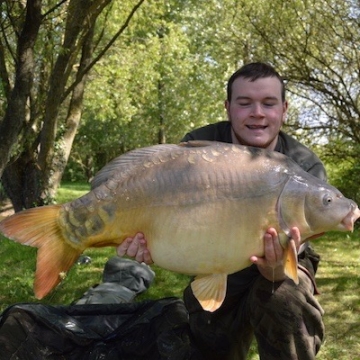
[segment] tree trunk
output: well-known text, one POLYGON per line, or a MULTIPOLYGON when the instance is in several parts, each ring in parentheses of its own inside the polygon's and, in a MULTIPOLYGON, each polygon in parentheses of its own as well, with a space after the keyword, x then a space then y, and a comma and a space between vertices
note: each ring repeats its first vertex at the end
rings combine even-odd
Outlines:
MULTIPOLYGON (((95 58, 91 59, 93 51, 92 46, 94 27, 98 17, 111 0, 98 0, 90 2, 86 0, 77 0, 61 1, 42 15, 42 0, 28 0, 24 9, 8 6, 0 9, 5 15, 9 14, 7 26, 13 27, 12 35, 19 33, 18 38, 7 39, 7 34, 2 32, 5 42, 0 44, 0 51, 5 43, 7 52, 0 55, 0 76, 3 88, 9 94, 4 118, 0 123, 0 172, 1 182, 16 211, 32 207, 51 203, 58 187, 65 167, 67 163, 74 138, 80 121, 86 76, 90 70, 100 59, 120 35, 124 32, 133 16, 144 0, 140 0, 133 7, 124 23, 116 34, 97 54, 95 58), (47 24, 52 23, 51 16, 53 12, 55 20, 66 19, 64 33, 51 39, 63 39, 61 46, 55 41, 54 56, 49 56, 49 69, 35 75, 34 47, 43 21, 45 35, 47 24), (6 61, 12 58, 13 50, 11 46, 18 40, 17 56, 12 65, 16 70, 14 88, 9 90, 10 76, 6 70, 6 61), (60 117, 65 113, 66 100, 71 93, 66 119, 62 122, 60 117), (59 123, 65 124, 65 132, 60 128, 59 123), (35 78, 38 86, 32 86, 35 78), (26 11, 26 18, 21 17, 26 11), (56 12, 60 7, 61 11, 56 12)), ((46 35, 40 41, 47 41, 46 35)), ((50 26, 48 35, 53 31, 50 26)), ((42 54, 36 54, 39 60, 42 54)))
MULTIPOLYGON (((12 149, 17 142, 19 134, 22 128, 26 126, 26 118, 31 89, 33 82, 35 65, 34 56, 34 49, 35 43, 41 23, 41 12, 42 0, 27 0, 26 15, 24 24, 18 40, 17 54, 16 61, 17 63, 14 86, 9 96, 5 115, 2 122, 0 122, 0 178, 9 160, 12 149)), ((2 78, 6 69, 2 68, 2 78)))
POLYGON ((66 122, 66 129, 64 134, 62 151, 56 154, 57 161, 56 162, 57 166, 51 179, 50 195, 55 196, 57 189, 60 185, 62 176, 69 158, 73 142, 81 119, 83 99, 87 75, 80 76, 90 63, 91 61, 93 50, 93 46, 94 26, 92 26, 87 35, 84 42, 78 75, 82 79, 78 79, 77 84, 73 91, 66 122))
POLYGON ((40 188, 39 184, 41 176, 40 175, 40 170, 37 165, 36 160, 33 159, 31 154, 27 154, 23 153, 17 160, 7 165, 3 173, 1 181, 4 188, 8 196, 12 203, 15 212, 38 205, 43 205, 46 203, 45 199, 39 204, 40 192, 40 188))

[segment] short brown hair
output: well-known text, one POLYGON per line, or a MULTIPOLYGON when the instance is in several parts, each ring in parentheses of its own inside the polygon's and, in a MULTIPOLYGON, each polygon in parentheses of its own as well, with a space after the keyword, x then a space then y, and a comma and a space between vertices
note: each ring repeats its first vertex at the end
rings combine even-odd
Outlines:
POLYGON ((235 80, 241 77, 246 79, 250 79, 250 81, 255 81, 260 78, 274 77, 278 78, 281 84, 281 93, 282 101, 285 102, 285 86, 283 78, 280 75, 272 66, 266 63, 260 62, 253 62, 255 63, 250 63, 243 66, 234 73, 231 76, 228 81, 227 88, 227 99, 230 103, 232 94, 232 86, 235 80))

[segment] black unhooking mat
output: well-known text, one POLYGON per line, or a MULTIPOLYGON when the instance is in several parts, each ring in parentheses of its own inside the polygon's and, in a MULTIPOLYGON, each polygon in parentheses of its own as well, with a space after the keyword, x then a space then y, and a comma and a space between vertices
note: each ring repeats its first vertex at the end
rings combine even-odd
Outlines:
POLYGON ((155 359, 182 360, 188 359, 195 360, 202 359, 191 342, 188 324, 188 313, 181 299, 174 298, 166 298, 155 301, 145 301, 138 303, 116 304, 95 304, 60 306, 51 306, 39 304, 17 304, 7 308, 0 316, 0 360, 58 360, 62 359, 71 360, 120 360, 136 360, 140 359, 151 360, 155 359))

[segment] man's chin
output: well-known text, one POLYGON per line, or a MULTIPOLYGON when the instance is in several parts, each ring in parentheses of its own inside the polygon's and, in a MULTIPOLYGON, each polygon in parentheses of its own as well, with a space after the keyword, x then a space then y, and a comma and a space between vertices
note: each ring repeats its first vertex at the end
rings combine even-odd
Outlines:
POLYGON ((270 143, 268 139, 261 138, 255 137, 257 138, 251 138, 247 139, 247 143, 245 143, 249 146, 263 148, 265 149, 269 147, 270 143))
MULTIPOLYGON (((274 150, 277 142, 277 137, 273 140, 269 135, 259 131, 260 130, 255 130, 255 131, 246 131, 248 136, 241 137, 235 136, 238 144, 255 147, 267 149, 272 150, 274 150), (259 133, 254 132, 257 131, 259 133)), ((233 137, 234 140, 234 136, 233 137)))

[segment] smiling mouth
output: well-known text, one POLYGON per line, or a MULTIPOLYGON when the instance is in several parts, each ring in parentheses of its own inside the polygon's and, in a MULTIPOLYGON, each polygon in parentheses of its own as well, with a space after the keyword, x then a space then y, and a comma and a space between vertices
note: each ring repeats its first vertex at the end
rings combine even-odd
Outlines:
POLYGON ((265 125, 247 125, 246 127, 251 130, 259 130, 259 129, 261 130, 267 128, 267 126, 265 125))

